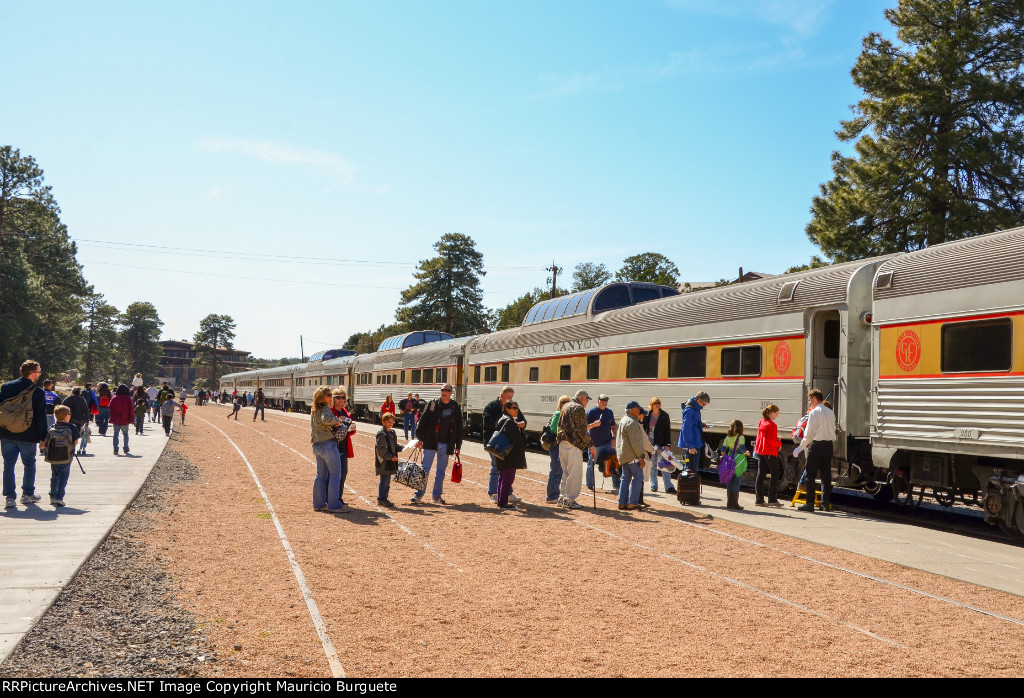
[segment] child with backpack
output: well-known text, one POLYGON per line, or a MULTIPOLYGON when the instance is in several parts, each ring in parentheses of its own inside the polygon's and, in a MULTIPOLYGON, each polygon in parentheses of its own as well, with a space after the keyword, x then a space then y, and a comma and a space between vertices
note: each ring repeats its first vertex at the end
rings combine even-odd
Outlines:
POLYGON ((80 431, 75 425, 70 423, 71 409, 65 406, 59 405, 54 408, 55 425, 49 429, 43 446, 44 460, 51 464, 50 499, 50 505, 57 507, 64 507, 64 497, 72 463, 74 458, 75 446, 80 437, 80 431))
POLYGON ((739 420, 732 420, 727 435, 718 450, 720 455, 719 464, 719 473, 726 473, 732 465, 732 477, 727 480, 727 509, 736 510, 743 510, 739 503, 740 484, 742 476, 746 471, 748 466, 746 441, 743 432, 743 423, 739 420))
POLYGON ((137 435, 142 435, 144 432, 144 424, 148 408, 148 402, 146 397, 143 396, 136 399, 135 406, 135 426, 137 435))
POLYGON ((230 419, 234 415, 235 420, 238 421, 238 415, 242 406, 241 403, 242 398, 236 395, 233 399, 233 411, 226 417, 230 419))

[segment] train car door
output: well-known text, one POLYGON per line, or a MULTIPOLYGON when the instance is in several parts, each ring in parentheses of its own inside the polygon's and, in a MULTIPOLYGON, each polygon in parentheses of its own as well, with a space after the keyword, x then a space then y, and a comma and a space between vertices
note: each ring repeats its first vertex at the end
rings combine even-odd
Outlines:
POLYGON ((810 388, 816 388, 822 392, 831 403, 834 413, 839 414, 839 397, 841 319, 837 309, 815 311, 810 318, 811 349, 810 374, 810 388))

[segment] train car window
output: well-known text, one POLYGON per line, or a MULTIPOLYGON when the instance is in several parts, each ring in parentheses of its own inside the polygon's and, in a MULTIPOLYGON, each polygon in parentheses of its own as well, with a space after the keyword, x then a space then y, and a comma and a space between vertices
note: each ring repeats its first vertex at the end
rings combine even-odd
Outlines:
POLYGON ((333 385, 333 376, 329 376, 328 375, 326 384, 329 385, 333 385))
POLYGON ((634 303, 641 303, 660 298, 660 291, 658 287, 649 287, 643 286, 641 287, 634 287, 632 290, 634 303))
POLYGON ((474 367, 474 374, 473 383, 480 383, 481 373, 481 368, 479 365, 474 367))
POLYGON ((587 380, 599 380, 600 355, 595 354, 587 356, 587 380))
POLYGON ((658 372, 659 354, 658 350, 651 350, 647 351, 629 352, 627 358, 626 379, 644 379, 657 378, 658 372))
POLYGON ((662 297, 668 297, 677 296, 681 293, 676 289, 665 287, 661 287, 661 293, 662 297))
POLYGON ((721 372, 723 376, 759 376, 761 372, 761 346, 752 346, 723 349, 721 353, 721 372))
POLYGON ((794 297, 795 291, 800 282, 799 280, 787 282, 785 283, 780 290, 779 295, 777 300, 777 304, 780 304, 793 301, 794 297))
POLYGON ((563 317, 567 306, 570 300, 577 300, 570 296, 566 296, 559 299, 554 311, 552 318, 555 319, 559 319, 563 317))
POLYGON ((529 382, 539 382, 539 367, 530 367, 529 372, 529 382))
POLYGON ((696 347, 683 347, 670 349, 668 356, 668 378, 706 378, 706 367, 707 349, 704 345, 696 347))
POLYGON ((424 333, 420 332, 416 332, 409 335, 404 342, 404 346, 407 347, 417 346, 425 343, 424 333))
POLYGON ((575 309, 575 314, 583 314, 587 312, 591 300, 596 293, 596 289, 583 294, 580 299, 575 309))
POLYGON ((434 382, 433 377, 433 371, 432 367, 427 369, 423 369, 422 373, 423 383, 425 384, 429 384, 434 382))
POLYGON ((405 385, 406 381, 406 373, 403 369, 400 373, 400 383, 405 385))
POLYGON ((421 369, 415 369, 411 371, 411 384, 421 384, 421 369))
POLYGON ((506 384, 509 380, 510 372, 510 363, 503 363, 501 366, 501 381, 506 384))
POLYGON ((993 372, 1009 371, 1011 367, 1011 356, 1013 327, 1011 318, 943 324, 941 331, 941 369, 942 373, 993 372))
POLYGON ((560 381, 567 381, 571 380, 571 365, 560 365, 560 381))
POLYGON ((631 302, 629 287, 624 284, 617 284, 605 288, 598 294, 594 302, 593 313, 602 312, 618 308, 629 306, 631 302))
POLYGON ((824 356, 829 359, 838 359, 840 351, 840 321, 837 319, 833 320, 825 320, 823 328, 824 339, 823 346, 824 356))
POLYGON ((497 366, 486 366, 484 369, 484 383, 492 383, 497 382, 497 366))
POLYGON ((533 324, 540 308, 540 305, 536 305, 529 311, 523 323, 525 325, 533 324))
POLYGON ((448 371, 447 367, 436 369, 436 382, 441 384, 448 383, 448 371))
POLYGON ((554 316, 554 312, 557 306, 559 301, 558 299, 554 299, 548 303, 544 311, 541 321, 546 321, 551 320, 554 316))

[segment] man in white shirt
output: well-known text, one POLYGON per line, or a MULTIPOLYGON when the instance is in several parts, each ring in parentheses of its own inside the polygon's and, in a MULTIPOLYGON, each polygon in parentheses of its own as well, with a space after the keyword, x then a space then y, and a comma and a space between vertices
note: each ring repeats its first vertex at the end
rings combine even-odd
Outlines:
POLYGON ((806 466, 806 488, 807 492, 805 506, 799 507, 800 511, 813 512, 816 493, 816 479, 820 471, 822 486, 822 509, 827 512, 830 508, 830 502, 832 486, 831 479, 831 470, 833 454, 833 443, 836 437, 835 416, 832 410, 824 404, 824 396, 820 390, 814 389, 808 393, 809 410, 807 428, 798 449, 807 449, 806 466))

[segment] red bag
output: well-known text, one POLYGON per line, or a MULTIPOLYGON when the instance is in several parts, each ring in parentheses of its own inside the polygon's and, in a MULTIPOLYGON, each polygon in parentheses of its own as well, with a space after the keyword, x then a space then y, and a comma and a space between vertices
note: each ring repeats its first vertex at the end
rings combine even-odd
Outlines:
POLYGON ((460 459, 456 454, 454 463, 451 474, 451 483, 460 483, 462 478, 462 474, 463 468, 460 459))
POLYGON ((90 411, 91 414, 95 416, 99 414, 99 409, 95 406, 91 406, 90 411))

